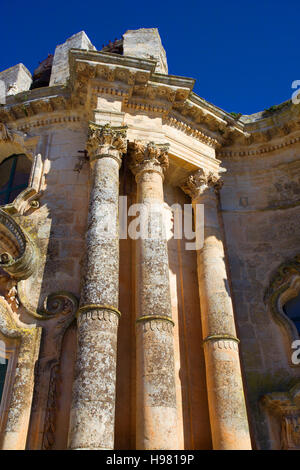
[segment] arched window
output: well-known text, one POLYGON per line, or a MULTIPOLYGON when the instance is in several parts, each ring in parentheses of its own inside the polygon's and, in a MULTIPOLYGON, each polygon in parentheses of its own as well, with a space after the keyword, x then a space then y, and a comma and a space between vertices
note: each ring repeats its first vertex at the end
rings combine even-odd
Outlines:
POLYGON ((0 205, 4 205, 13 202, 17 195, 23 191, 28 185, 28 183, 32 165, 30 160, 24 155, 14 155, 7 158, 1 163, 0 168, 0 205))
POLYGON ((299 334, 300 334, 300 293, 298 296, 291 299, 284 304, 283 307, 284 312, 287 316, 295 325, 299 334))

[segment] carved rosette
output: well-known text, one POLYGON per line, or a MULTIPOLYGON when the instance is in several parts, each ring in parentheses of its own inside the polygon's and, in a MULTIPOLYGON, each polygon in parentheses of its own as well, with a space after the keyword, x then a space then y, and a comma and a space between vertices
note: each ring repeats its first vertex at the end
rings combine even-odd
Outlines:
POLYGON ((127 127, 112 127, 108 124, 101 126, 91 123, 89 127, 88 139, 86 146, 91 162, 92 162, 100 158, 109 157, 116 159, 121 167, 121 160, 122 154, 126 153, 127 149, 127 144, 126 135, 127 127))
POLYGON ((140 141, 129 142, 128 146, 129 166, 131 170, 136 177, 137 183, 141 174, 145 172, 157 172, 163 177, 165 172, 169 166, 168 153, 169 148, 169 144, 155 144, 154 142, 144 143, 140 141))
POLYGON ((183 191, 187 194, 194 200, 198 198, 204 194, 207 190, 212 189, 217 194, 223 186, 223 181, 219 174, 209 171, 203 169, 199 169, 189 176, 186 181, 181 187, 183 191))
POLYGON ((281 441, 280 443, 281 449, 288 450, 300 450, 300 383, 297 383, 292 389, 287 392, 275 392, 267 394, 262 397, 262 403, 272 415, 276 416, 280 424, 281 431, 280 436, 281 441))

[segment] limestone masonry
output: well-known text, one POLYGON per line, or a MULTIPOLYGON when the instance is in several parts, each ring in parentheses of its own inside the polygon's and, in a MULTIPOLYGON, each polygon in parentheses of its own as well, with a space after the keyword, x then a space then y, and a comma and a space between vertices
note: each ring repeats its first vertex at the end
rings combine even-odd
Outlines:
POLYGON ((277 449, 300 449, 300 106, 289 101, 251 116, 232 115, 209 103, 193 92, 194 79, 168 74, 167 58, 157 28, 126 31, 122 37, 97 51, 83 30, 56 47, 31 75, 22 63, 0 72, 0 445, 1 449, 138 449, 151 450, 188 449, 277 449), (191 240, 186 229, 188 222, 201 244, 190 250, 191 240), (186 223, 180 232, 177 220, 186 223))

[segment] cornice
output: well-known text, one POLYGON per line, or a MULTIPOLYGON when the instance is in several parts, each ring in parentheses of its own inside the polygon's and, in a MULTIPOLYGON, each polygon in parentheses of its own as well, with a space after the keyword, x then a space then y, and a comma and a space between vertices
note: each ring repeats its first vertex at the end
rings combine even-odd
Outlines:
POLYGON ((259 113, 253 116, 242 116, 239 120, 203 99, 193 92, 195 80, 191 78, 155 73, 155 61, 105 52, 72 49, 69 51, 70 77, 67 86, 55 86, 36 89, 8 97, 6 105, 0 107, 0 121, 12 124, 14 128, 21 130, 57 122, 66 122, 62 116, 54 117, 55 113, 70 114, 66 119, 70 121, 79 119, 75 115, 80 112, 83 120, 94 120, 94 114, 97 109, 97 99, 99 95, 110 95, 121 101, 122 112, 140 112, 158 115, 167 123, 185 133, 217 150, 218 157, 240 158, 249 155, 260 155, 299 142, 299 136, 291 135, 300 128, 300 106, 288 103, 273 114, 259 113))
POLYGON ((295 124, 297 123, 290 123, 289 128, 288 135, 281 135, 285 133, 284 128, 275 128, 274 130, 270 130, 266 132, 257 133, 256 135, 250 135, 248 139, 249 141, 248 145, 235 145, 234 147, 222 148, 217 151, 217 158, 238 158, 250 156, 258 156, 276 151, 297 143, 300 142, 300 127, 295 124), (267 142, 257 144, 254 140, 267 140, 267 142), (292 128, 298 131, 299 132, 292 132, 292 128))

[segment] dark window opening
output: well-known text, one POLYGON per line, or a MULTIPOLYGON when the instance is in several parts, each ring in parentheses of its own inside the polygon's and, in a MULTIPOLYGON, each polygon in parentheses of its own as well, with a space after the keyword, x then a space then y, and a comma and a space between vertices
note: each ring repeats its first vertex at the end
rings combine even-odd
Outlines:
POLYGON ((23 190, 27 188, 31 170, 32 165, 30 160, 24 155, 13 155, 2 162, 0 166, 0 205, 4 205, 12 202, 23 190))
POLYGON ((286 303, 283 307, 283 309, 288 318, 294 323, 296 327, 299 334, 300 334, 300 293, 297 297, 293 298, 286 303))
POLYGON ((1 403, 4 387, 8 364, 9 359, 0 358, 0 403, 1 403))

